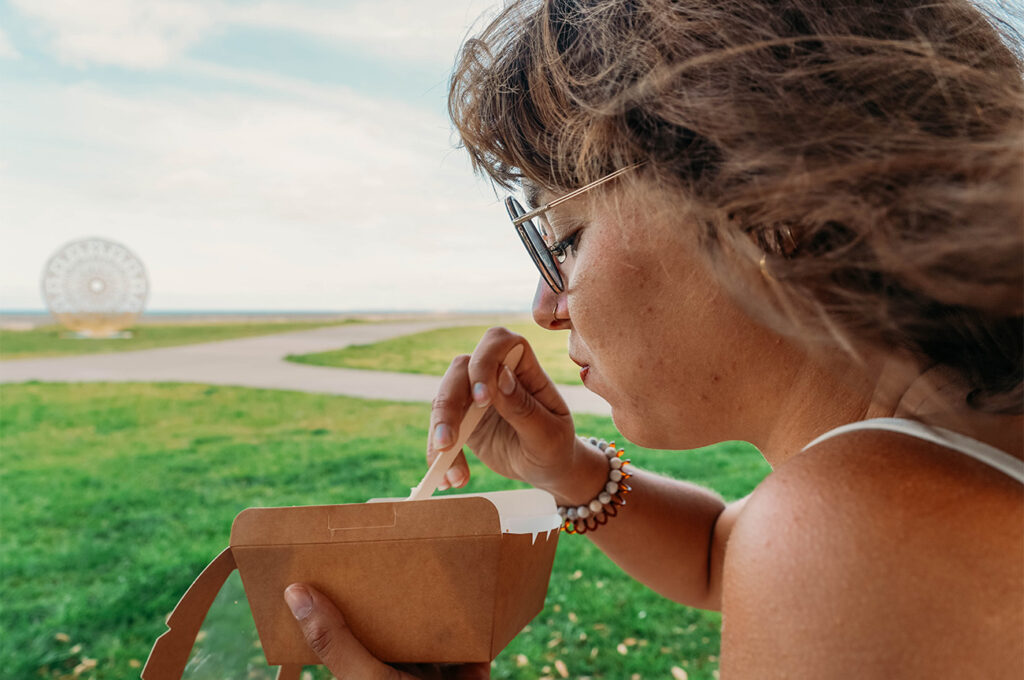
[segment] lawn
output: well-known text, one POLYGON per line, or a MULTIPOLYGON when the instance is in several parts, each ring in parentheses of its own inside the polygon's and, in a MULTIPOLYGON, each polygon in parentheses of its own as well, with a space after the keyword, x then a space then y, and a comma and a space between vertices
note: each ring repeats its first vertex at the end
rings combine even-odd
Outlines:
MULTIPOLYGON (((440 375, 446 371, 454 355, 470 354, 488 327, 483 325, 445 328, 399 337, 367 345, 356 345, 333 351, 302 355, 288 355, 288 360, 315 365, 440 375)), ((531 323, 507 324, 509 329, 524 336, 529 342, 541 364, 555 382, 566 384, 581 384, 579 369, 567 356, 568 331, 549 331, 531 323)))
MULTIPOLYGON (((227 544, 232 518, 245 507, 356 502, 372 497, 402 494, 421 477, 429 406, 290 392, 184 384, 27 384, 2 386, 0 416, 0 666, 11 679, 72 677, 106 679, 136 677, 154 639, 164 631, 164 618, 199 571, 227 544)), ((665 600, 628 578, 583 537, 562 535, 544 611, 496 660, 492 677, 524 679, 557 674, 563 663, 569 677, 615 678, 664 678, 675 665, 694 679, 715 676, 720 620, 717 614, 688 609, 665 600)), ((215 604, 194 660, 202 661, 192 678, 270 677, 256 648, 245 598, 234 581, 215 604)), ((768 467, 750 446, 725 444, 693 452, 671 453, 628 447, 631 458, 643 467, 709 485, 731 499, 747 493, 766 475, 768 467)), ((471 490, 510 488, 515 485, 474 463, 471 490)), ((610 438, 616 436, 609 418, 579 416, 578 431, 610 438)))
POLYGON ((287 322, 241 323, 142 325, 129 329, 133 337, 120 339, 83 339, 69 336, 68 332, 62 326, 54 325, 23 331, 0 330, 0 360, 4 360, 137 350, 214 341, 312 329, 326 326, 358 322, 353 320, 322 322, 287 322))

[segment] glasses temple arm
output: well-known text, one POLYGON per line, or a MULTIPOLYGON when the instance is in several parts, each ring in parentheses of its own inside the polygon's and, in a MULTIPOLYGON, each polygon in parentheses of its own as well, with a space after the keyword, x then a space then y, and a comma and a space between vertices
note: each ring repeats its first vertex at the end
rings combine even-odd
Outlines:
POLYGON ((544 213, 562 203, 572 199, 588 191, 613 179, 624 173, 642 165, 644 163, 638 163, 620 169, 608 175, 577 189, 546 204, 523 214, 513 220, 513 224, 517 226, 531 219, 544 213))

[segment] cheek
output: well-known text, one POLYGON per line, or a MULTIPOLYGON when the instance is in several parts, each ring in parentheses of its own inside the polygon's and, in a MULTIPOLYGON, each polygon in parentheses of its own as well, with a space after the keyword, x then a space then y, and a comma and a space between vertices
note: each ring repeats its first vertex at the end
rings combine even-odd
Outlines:
POLYGON ((573 274, 571 294, 569 298, 572 323, 589 349, 601 359, 604 370, 615 373, 630 372, 634 374, 653 372, 664 368, 667 348, 663 345, 664 325, 672 322, 665 315, 665 294, 657 280, 629 253, 621 257, 605 257, 602 253, 621 252, 621 245, 594 243, 594 249, 585 256, 581 254, 573 274))

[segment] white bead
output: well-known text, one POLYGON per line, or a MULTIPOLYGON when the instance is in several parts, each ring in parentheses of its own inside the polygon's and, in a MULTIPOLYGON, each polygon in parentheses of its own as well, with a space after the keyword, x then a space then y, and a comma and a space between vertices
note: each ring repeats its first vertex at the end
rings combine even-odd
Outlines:
POLYGON ((604 505, 597 499, 595 499, 590 502, 589 507, 591 513, 596 515, 602 511, 604 505))
POLYGON ((588 440, 591 445, 596 446, 597 446, 598 442, 597 438, 593 437, 592 437, 588 440))
POLYGON ((573 507, 568 509, 567 514, 568 519, 573 520, 577 519, 577 508, 573 507))
POLYGON ((560 507, 557 507, 557 511, 561 518, 564 520, 566 517, 567 512, 567 508, 562 506, 558 506, 560 507))
POLYGON ((607 440, 602 439, 600 440, 599 440, 597 444, 598 448, 602 450, 603 451, 605 451, 608 445, 606 441, 607 440))
POLYGON ((611 501, 611 494, 606 491, 602 491, 598 496, 597 500, 603 505, 608 505, 611 501))
POLYGON ((613 457, 609 460, 611 469, 619 469, 623 466, 623 461, 617 457, 613 457))
POLYGON ((614 482, 618 482, 622 479, 623 475, 621 471, 616 469, 612 469, 609 474, 609 480, 614 482))
POLYGON ((586 519, 590 514, 590 509, 586 506, 580 506, 576 508, 577 516, 581 519, 586 519))
POLYGON ((619 485, 613 481, 609 481, 605 487, 606 491, 610 494, 614 494, 618 491, 619 485))

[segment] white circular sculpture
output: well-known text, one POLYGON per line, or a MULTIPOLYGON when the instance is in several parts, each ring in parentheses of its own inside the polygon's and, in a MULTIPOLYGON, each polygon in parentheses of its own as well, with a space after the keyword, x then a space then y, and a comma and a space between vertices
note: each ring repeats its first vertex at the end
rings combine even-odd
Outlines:
POLYGON ((121 330, 132 325, 144 308, 148 292, 148 282, 142 262, 122 244, 99 238, 89 238, 69 243, 56 252, 47 263, 42 277, 42 293, 49 309, 61 324, 80 335, 94 338, 119 336, 121 330))

